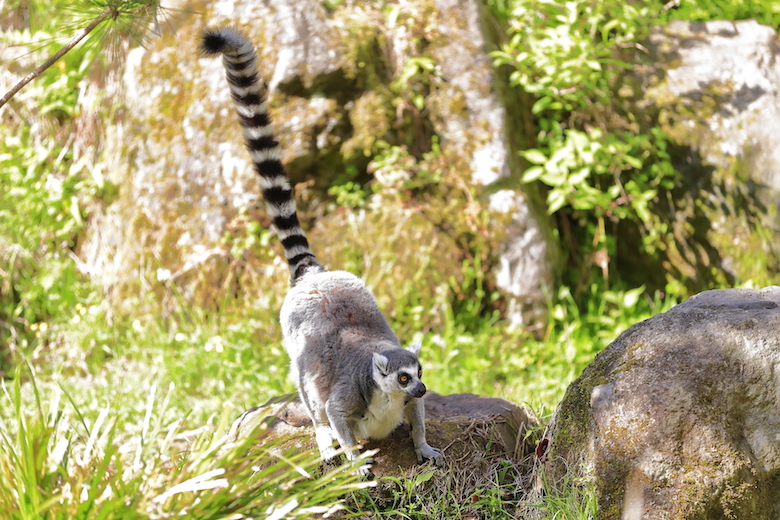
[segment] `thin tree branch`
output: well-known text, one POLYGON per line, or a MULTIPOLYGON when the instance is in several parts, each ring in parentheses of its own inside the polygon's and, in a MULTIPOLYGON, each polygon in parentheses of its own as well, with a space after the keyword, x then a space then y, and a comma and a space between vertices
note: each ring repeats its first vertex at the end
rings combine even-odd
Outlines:
POLYGON ((45 62, 24 78, 0 99, 0 109, 20 90, 31 81, 39 76, 47 69, 74 47, 102 22, 109 17, 114 15, 115 11, 111 7, 106 7, 102 13, 98 16, 85 28, 77 32, 70 42, 45 62))

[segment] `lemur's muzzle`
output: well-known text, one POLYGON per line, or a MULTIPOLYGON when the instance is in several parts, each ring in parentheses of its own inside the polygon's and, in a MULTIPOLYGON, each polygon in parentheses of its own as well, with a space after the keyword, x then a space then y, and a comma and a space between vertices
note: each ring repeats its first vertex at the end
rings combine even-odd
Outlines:
POLYGON ((410 388, 408 392, 412 397, 419 398, 425 395, 427 390, 425 386, 422 382, 418 382, 414 387, 410 388))

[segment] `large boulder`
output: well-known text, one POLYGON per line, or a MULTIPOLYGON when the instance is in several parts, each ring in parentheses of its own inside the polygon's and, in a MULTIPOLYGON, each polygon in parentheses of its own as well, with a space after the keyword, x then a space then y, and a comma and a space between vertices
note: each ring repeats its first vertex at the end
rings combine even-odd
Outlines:
MULTIPOLYGON (((177 12, 175 34, 166 33, 129 52, 121 92, 124 109, 108 131, 102 173, 120 188, 118 198, 107 208, 94 208, 89 236, 79 245, 85 268, 117 300, 136 305, 137 288, 207 306, 236 296, 270 308, 277 304, 255 294, 284 294, 286 282, 285 265, 260 247, 251 223, 266 219, 258 210, 259 191, 237 127, 220 60, 201 58, 197 51, 198 36, 205 26, 231 25, 241 29, 258 45, 260 66, 271 87, 271 110, 291 177, 310 191, 298 194, 314 251, 334 268, 353 268, 343 263, 344 250, 361 249, 359 268, 385 309, 383 279, 413 280, 423 271, 429 278, 415 289, 434 291, 430 299, 439 298, 441 280, 457 279, 461 260, 474 253, 462 250, 456 234, 472 235, 474 203, 463 196, 418 203, 431 210, 412 208, 387 186, 400 181, 399 192, 416 170, 441 171, 449 182, 486 186, 522 173, 510 131, 515 114, 508 116, 493 85, 488 42, 482 35, 484 13, 476 0, 418 0, 397 5, 389 13, 383 4, 346 2, 331 6, 315 0, 243 1, 214 1, 177 12), (335 182, 351 174, 361 185, 374 179, 392 196, 372 198, 361 211, 327 211, 317 201, 335 182), (387 229, 398 231, 403 238, 363 248, 359 234, 394 237, 387 229), (399 157, 384 151, 390 145, 404 148, 399 157), (436 160, 424 163, 435 148, 436 160), (395 273, 387 277, 388 263, 395 273)), ((495 278, 509 300, 510 317, 518 324, 529 324, 545 314, 547 308, 541 286, 553 286, 554 243, 545 214, 530 203, 540 197, 507 190, 496 207, 496 221, 490 227, 500 245, 499 259, 495 278)))
MULTIPOLYGON (((748 280, 761 284, 772 283, 774 273, 780 272, 780 222, 777 209, 780 196, 780 100, 776 88, 780 81, 780 46, 776 30, 749 20, 739 21, 712 21, 704 23, 677 21, 654 29, 646 44, 649 53, 645 66, 637 68, 642 84, 633 91, 644 90, 637 113, 646 111, 676 143, 667 150, 681 175, 678 187, 660 201, 656 211, 665 215, 666 225, 675 239, 659 246, 665 252, 662 267, 667 279, 658 278, 660 290, 667 283, 679 284, 681 279, 694 293, 711 286, 732 286, 748 280)), ((636 267, 643 260, 630 253, 639 249, 636 239, 628 232, 623 234, 617 248, 625 253, 622 272, 635 284, 653 283, 645 273, 654 271, 652 266, 636 267)))
POLYGON ((649 89, 649 96, 663 109, 662 120, 669 132, 679 141, 698 151, 704 161, 717 168, 728 169, 741 161, 745 163, 746 171, 754 182, 780 192, 780 147, 777 142, 780 129, 780 104, 776 92, 780 79, 780 43, 775 29, 758 24, 755 20, 731 21, 722 20, 703 23, 677 21, 655 29, 650 39, 653 50, 667 69, 663 80, 649 89))
POLYGON ((759 290, 745 289, 712 290, 696 295, 665 313, 634 325, 595 358, 578 379, 570 385, 549 426, 542 446, 548 446, 536 475, 538 483, 553 487, 563 482, 592 483, 597 494, 600 519, 707 519, 711 518, 772 519, 780 517, 780 377, 780 287, 774 286, 759 290))

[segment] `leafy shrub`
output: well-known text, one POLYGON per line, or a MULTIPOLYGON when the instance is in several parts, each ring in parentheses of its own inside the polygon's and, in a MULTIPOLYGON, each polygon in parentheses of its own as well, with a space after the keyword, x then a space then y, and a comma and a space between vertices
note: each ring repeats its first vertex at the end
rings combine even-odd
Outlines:
MULTIPOLYGON (((85 227, 86 209, 104 187, 99 171, 90 167, 88 156, 78 152, 73 119, 78 113, 79 81, 84 78, 96 54, 85 47, 67 55, 61 66, 47 71, 34 83, 21 93, 4 114, 4 123, 0 130, 0 234, 0 344, 11 345, 11 349, 28 346, 32 330, 56 316, 71 315, 76 304, 85 300, 91 292, 78 272, 74 254, 80 231, 85 227)), ((34 38, 43 40, 50 36, 39 32, 34 38)))
POLYGON ((780 28, 780 4, 774 0, 672 0, 666 4, 669 8, 667 17, 671 20, 706 21, 713 20, 735 20, 754 19, 761 24, 772 26, 776 29, 780 28))
POLYGON ((679 278, 697 269, 713 271, 706 259, 698 266, 676 272, 667 266, 664 276, 640 278, 630 271, 639 262, 649 265, 675 265, 680 250, 688 251, 691 243, 704 239, 680 230, 669 213, 674 213, 674 189, 680 190, 680 178, 672 164, 674 153, 681 153, 671 137, 665 134, 654 112, 640 108, 641 76, 633 71, 642 69, 648 53, 642 44, 654 24, 663 24, 672 19, 700 20, 753 18, 775 26, 780 14, 776 1, 682 0, 665 4, 644 0, 638 2, 598 1, 517 0, 513 2, 494 1, 490 4, 509 28, 509 41, 493 54, 496 65, 509 67, 512 83, 536 98, 532 109, 538 131, 536 146, 521 153, 530 164, 521 180, 543 184, 546 188, 548 213, 555 216, 568 259, 562 282, 571 287, 577 300, 585 294, 585 288, 595 281, 606 289, 627 287, 624 277, 634 283, 650 283, 679 297, 707 283, 720 284, 729 277, 712 273, 702 276, 703 282, 689 286, 679 278))
POLYGON ((537 97, 532 109, 537 118, 537 146, 521 153, 531 165, 523 175, 522 182, 540 182, 547 186, 548 213, 556 215, 569 261, 563 280, 579 294, 593 280, 603 279, 605 288, 620 279, 608 268, 616 253, 616 228, 619 221, 633 221, 641 232, 643 246, 650 251, 664 233, 664 225, 652 210, 660 191, 671 189, 678 178, 667 151, 669 138, 641 114, 633 114, 630 102, 634 95, 630 76, 637 54, 624 52, 647 35, 652 21, 658 19, 660 9, 651 2, 625 2, 605 0, 594 3, 580 0, 569 1, 516 1, 509 22, 510 41, 493 54, 496 66, 511 66, 510 82, 537 97))

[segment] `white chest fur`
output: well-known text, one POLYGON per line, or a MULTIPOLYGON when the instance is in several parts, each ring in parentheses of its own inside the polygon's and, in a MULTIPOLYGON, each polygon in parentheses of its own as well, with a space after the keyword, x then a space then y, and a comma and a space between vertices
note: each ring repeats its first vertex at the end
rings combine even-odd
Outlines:
POLYGON ((405 394, 401 393, 395 394, 388 394, 380 391, 376 391, 373 396, 370 404, 366 413, 362 419, 356 421, 353 432, 356 438, 366 440, 370 438, 377 439, 381 439, 386 437, 402 422, 404 408, 405 394))

